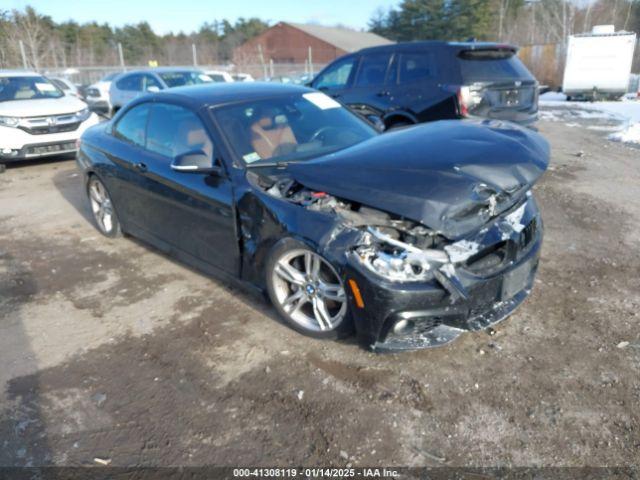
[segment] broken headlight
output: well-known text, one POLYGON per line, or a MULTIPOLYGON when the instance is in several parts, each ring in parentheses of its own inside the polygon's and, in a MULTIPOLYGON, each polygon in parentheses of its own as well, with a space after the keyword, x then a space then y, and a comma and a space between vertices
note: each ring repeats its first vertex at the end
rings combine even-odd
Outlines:
POLYGON ((392 281, 411 282, 431 280, 434 276, 434 272, 450 259, 444 251, 435 249, 422 249, 395 238, 391 235, 383 232, 379 228, 368 227, 364 233, 362 244, 355 248, 355 253, 360 263, 369 270, 378 275, 392 281))

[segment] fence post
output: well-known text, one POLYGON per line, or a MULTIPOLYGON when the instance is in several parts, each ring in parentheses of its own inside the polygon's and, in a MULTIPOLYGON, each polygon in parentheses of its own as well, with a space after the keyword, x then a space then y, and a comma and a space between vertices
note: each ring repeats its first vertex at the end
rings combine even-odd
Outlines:
POLYGON ((308 53, 309 69, 309 73, 312 78, 314 74, 313 66, 312 53, 312 48, 310 45, 308 48, 308 53))
POLYGON ((196 67, 198 66, 197 57, 197 50, 196 45, 194 42, 192 45, 192 46, 193 66, 196 67))
POLYGON ((259 56, 263 69, 263 73, 265 78, 268 76, 267 67, 264 58, 262 46, 261 44, 258 44, 258 48, 259 56))
POLYGON ((19 45, 23 63, 23 67, 26 71, 28 68, 28 64, 25 49, 24 44, 22 40, 19 40, 19 45))
POLYGON ((122 46, 120 42, 118 42, 118 51, 120 63, 120 65, 123 71, 126 70, 124 60, 122 46))

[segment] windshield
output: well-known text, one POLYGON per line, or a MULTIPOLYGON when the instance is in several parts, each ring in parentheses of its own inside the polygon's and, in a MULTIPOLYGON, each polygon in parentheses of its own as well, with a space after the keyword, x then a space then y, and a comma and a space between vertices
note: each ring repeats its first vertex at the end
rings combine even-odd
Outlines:
POLYGON ((39 76, 13 76, 11 77, 0 77, 0 102, 6 101, 57 98, 62 98, 65 94, 46 78, 39 76))
POLYGON ((465 84, 476 82, 489 81, 514 80, 535 80, 531 74, 515 54, 512 50, 502 49, 488 49, 486 50, 468 50, 460 52, 458 56, 461 68, 461 73, 465 84))
POLYGON ((169 72, 159 73, 159 75, 169 88, 199 84, 212 82, 212 80, 206 75, 200 72, 188 71, 183 71, 181 72, 169 72))
POLYGON ((283 96, 241 103, 215 109, 215 115, 225 135, 231 144, 236 154, 248 165, 256 165, 305 160, 352 146, 378 134, 376 130, 331 98, 320 92, 283 96))

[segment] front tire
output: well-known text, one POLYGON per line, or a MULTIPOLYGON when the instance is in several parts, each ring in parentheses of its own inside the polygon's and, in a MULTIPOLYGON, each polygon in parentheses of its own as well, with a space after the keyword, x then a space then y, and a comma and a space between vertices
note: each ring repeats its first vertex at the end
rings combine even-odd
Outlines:
POLYGON ((334 339, 344 337, 352 332, 352 322, 349 314, 346 293, 341 278, 331 264, 321 256, 303 244, 291 239, 284 239, 275 246, 267 262, 265 270, 267 290, 272 303, 277 311, 287 324, 300 333, 315 338, 334 339))
POLYGON ((87 192, 94 221, 99 231, 107 237, 112 238, 118 237, 122 234, 120 225, 117 216, 107 189, 98 177, 92 174, 87 185, 87 192))

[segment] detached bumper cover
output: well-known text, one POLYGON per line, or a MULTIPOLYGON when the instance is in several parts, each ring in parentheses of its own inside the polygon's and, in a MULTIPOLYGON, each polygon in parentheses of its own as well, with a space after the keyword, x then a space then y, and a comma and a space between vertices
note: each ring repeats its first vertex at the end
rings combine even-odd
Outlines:
POLYGON ((470 262, 456 266, 456 283, 465 290, 465 296, 454 295, 437 279, 421 284, 400 283, 382 280, 352 261, 346 274, 357 281, 365 304, 365 309, 358 309, 355 305, 351 307, 360 341, 375 351, 388 352, 428 348, 447 344, 466 331, 477 331, 497 323, 507 317, 524 301, 531 291, 536 274, 543 235, 543 229, 535 201, 531 197, 526 206, 521 221, 526 227, 507 234, 504 227, 504 219, 498 219, 471 239, 483 245, 480 254, 470 262))

